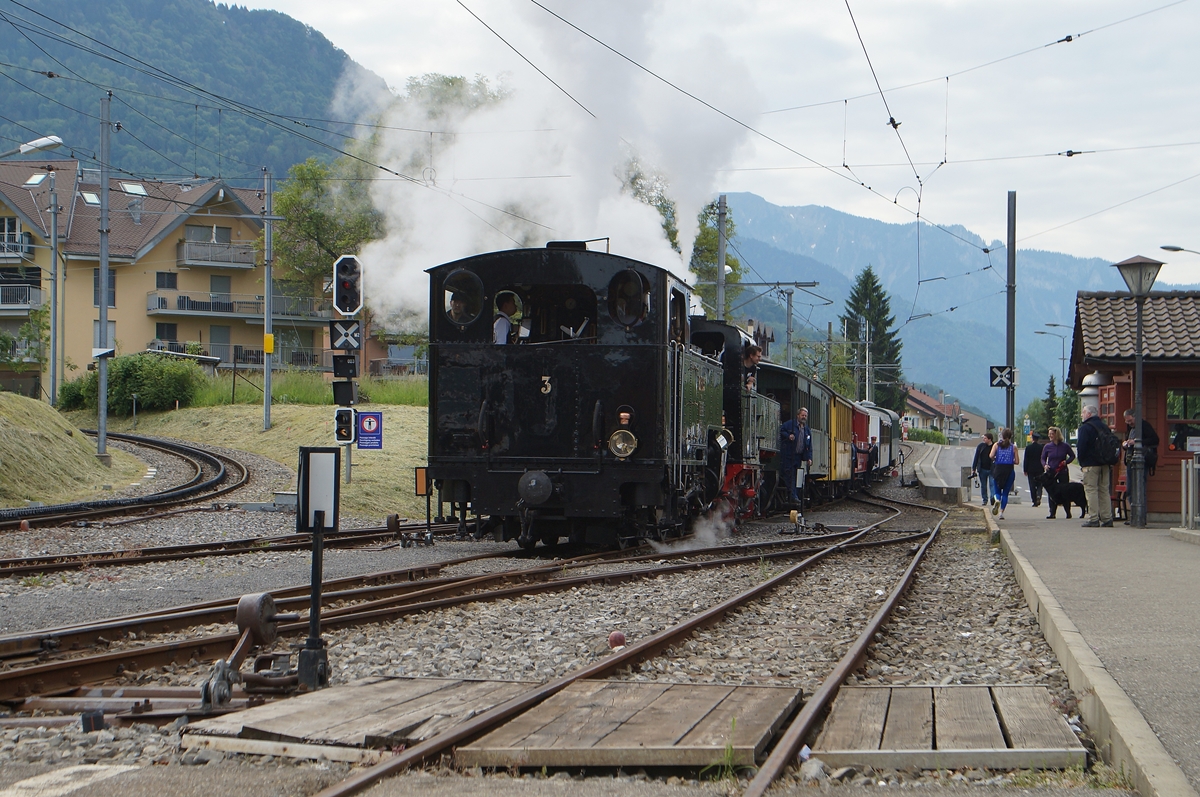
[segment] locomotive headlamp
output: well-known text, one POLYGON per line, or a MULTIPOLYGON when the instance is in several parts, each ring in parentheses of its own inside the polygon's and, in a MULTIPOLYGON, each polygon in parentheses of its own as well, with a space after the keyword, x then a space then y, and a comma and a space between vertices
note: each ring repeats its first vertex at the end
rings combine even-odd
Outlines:
POLYGON ((625 429, 619 429, 610 436, 609 443, 610 451, 617 457, 623 459, 631 455, 635 450, 638 444, 637 438, 629 431, 625 429))

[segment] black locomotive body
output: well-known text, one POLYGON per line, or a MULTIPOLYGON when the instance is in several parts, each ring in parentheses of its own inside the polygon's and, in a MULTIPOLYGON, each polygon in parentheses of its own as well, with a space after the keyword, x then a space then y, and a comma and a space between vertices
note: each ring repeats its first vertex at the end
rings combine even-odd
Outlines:
POLYGON ((524 546, 565 538, 609 545, 679 533, 717 499, 733 434, 722 427, 722 364, 689 345, 689 287, 666 270, 627 258, 588 250, 581 244, 550 245, 544 249, 520 249, 480 255, 430 269, 430 411, 428 472, 443 500, 477 516, 477 535, 492 533, 497 540, 516 539, 524 546))

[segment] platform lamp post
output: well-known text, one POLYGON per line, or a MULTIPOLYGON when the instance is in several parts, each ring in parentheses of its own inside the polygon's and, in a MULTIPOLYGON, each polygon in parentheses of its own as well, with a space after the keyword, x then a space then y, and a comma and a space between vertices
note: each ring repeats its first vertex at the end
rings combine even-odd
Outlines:
MULTIPOLYGON (((58 205, 55 184, 55 172, 51 169, 50 174, 49 195, 51 222, 50 236, 51 240, 51 266, 50 270, 51 290, 51 312, 49 333, 50 353, 50 390, 51 406, 57 406, 57 346, 58 342, 57 329, 58 243, 57 225, 58 217, 58 205)), ((57 136, 47 136, 23 144, 16 148, 0 154, 0 159, 20 154, 26 154, 54 149, 62 145, 62 139, 57 136)))
POLYGON ((1134 443, 1129 472, 1131 485, 1133 489, 1130 500, 1131 526, 1139 528, 1146 528, 1146 484, 1145 461, 1142 437, 1143 399, 1143 314, 1145 302, 1163 263, 1143 256, 1137 256, 1113 265, 1118 269, 1135 301, 1136 310, 1135 359, 1135 410, 1133 439, 1134 443))
POLYGON ((1040 330, 1035 330, 1033 334, 1045 335, 1059 337, 1062 349, 1060 358, 1062 375, 1061 373, 1060 391, 1065 385, 1065 368, 1067 358, 1065 352, 1065 342, 1068 336, 1062 334, 1040 330))

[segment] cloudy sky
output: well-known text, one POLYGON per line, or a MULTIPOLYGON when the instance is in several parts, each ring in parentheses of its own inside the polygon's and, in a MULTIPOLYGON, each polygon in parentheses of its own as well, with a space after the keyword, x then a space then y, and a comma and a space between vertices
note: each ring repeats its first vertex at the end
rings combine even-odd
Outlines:
MULTIPOLYGON (((466 76, 483 75, 543 104, 559 135, 577 139, 597 129, 637 145, 688 196, 750 190, 780 205, 818 204, 899 224, 920 217, 942 225, 960 224, 990 240, 1006 237, 1006 192, 1018 193, 1018 245, 1116 261, 1139 253, 1167 261, 1163 282, 1200 282, 1200 255, 1162 252, 1161 243, 1200 250, 1200 0, 1050 0, 961 1, 942 0, 761 0, 754 2, 595 0, 453 0, 329 2, 325 0, 259 0, 250 7, 277 9, 319 30, 354 59, 402 91, 408 77, 430 72, 466 76)), ((496 177, 485 162, 471 161, 477 178, 496 177)), ((568 180, 595 179, 576 168, 568 180)))

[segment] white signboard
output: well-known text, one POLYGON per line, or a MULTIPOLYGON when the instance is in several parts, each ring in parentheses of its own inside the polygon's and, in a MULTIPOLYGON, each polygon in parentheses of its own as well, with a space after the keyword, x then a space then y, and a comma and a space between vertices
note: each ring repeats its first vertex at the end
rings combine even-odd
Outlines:
POLYGON ((1200 453, 1200 436, 1187 436, 1187 446, 1186 450, 1191 453, 1200 453))

